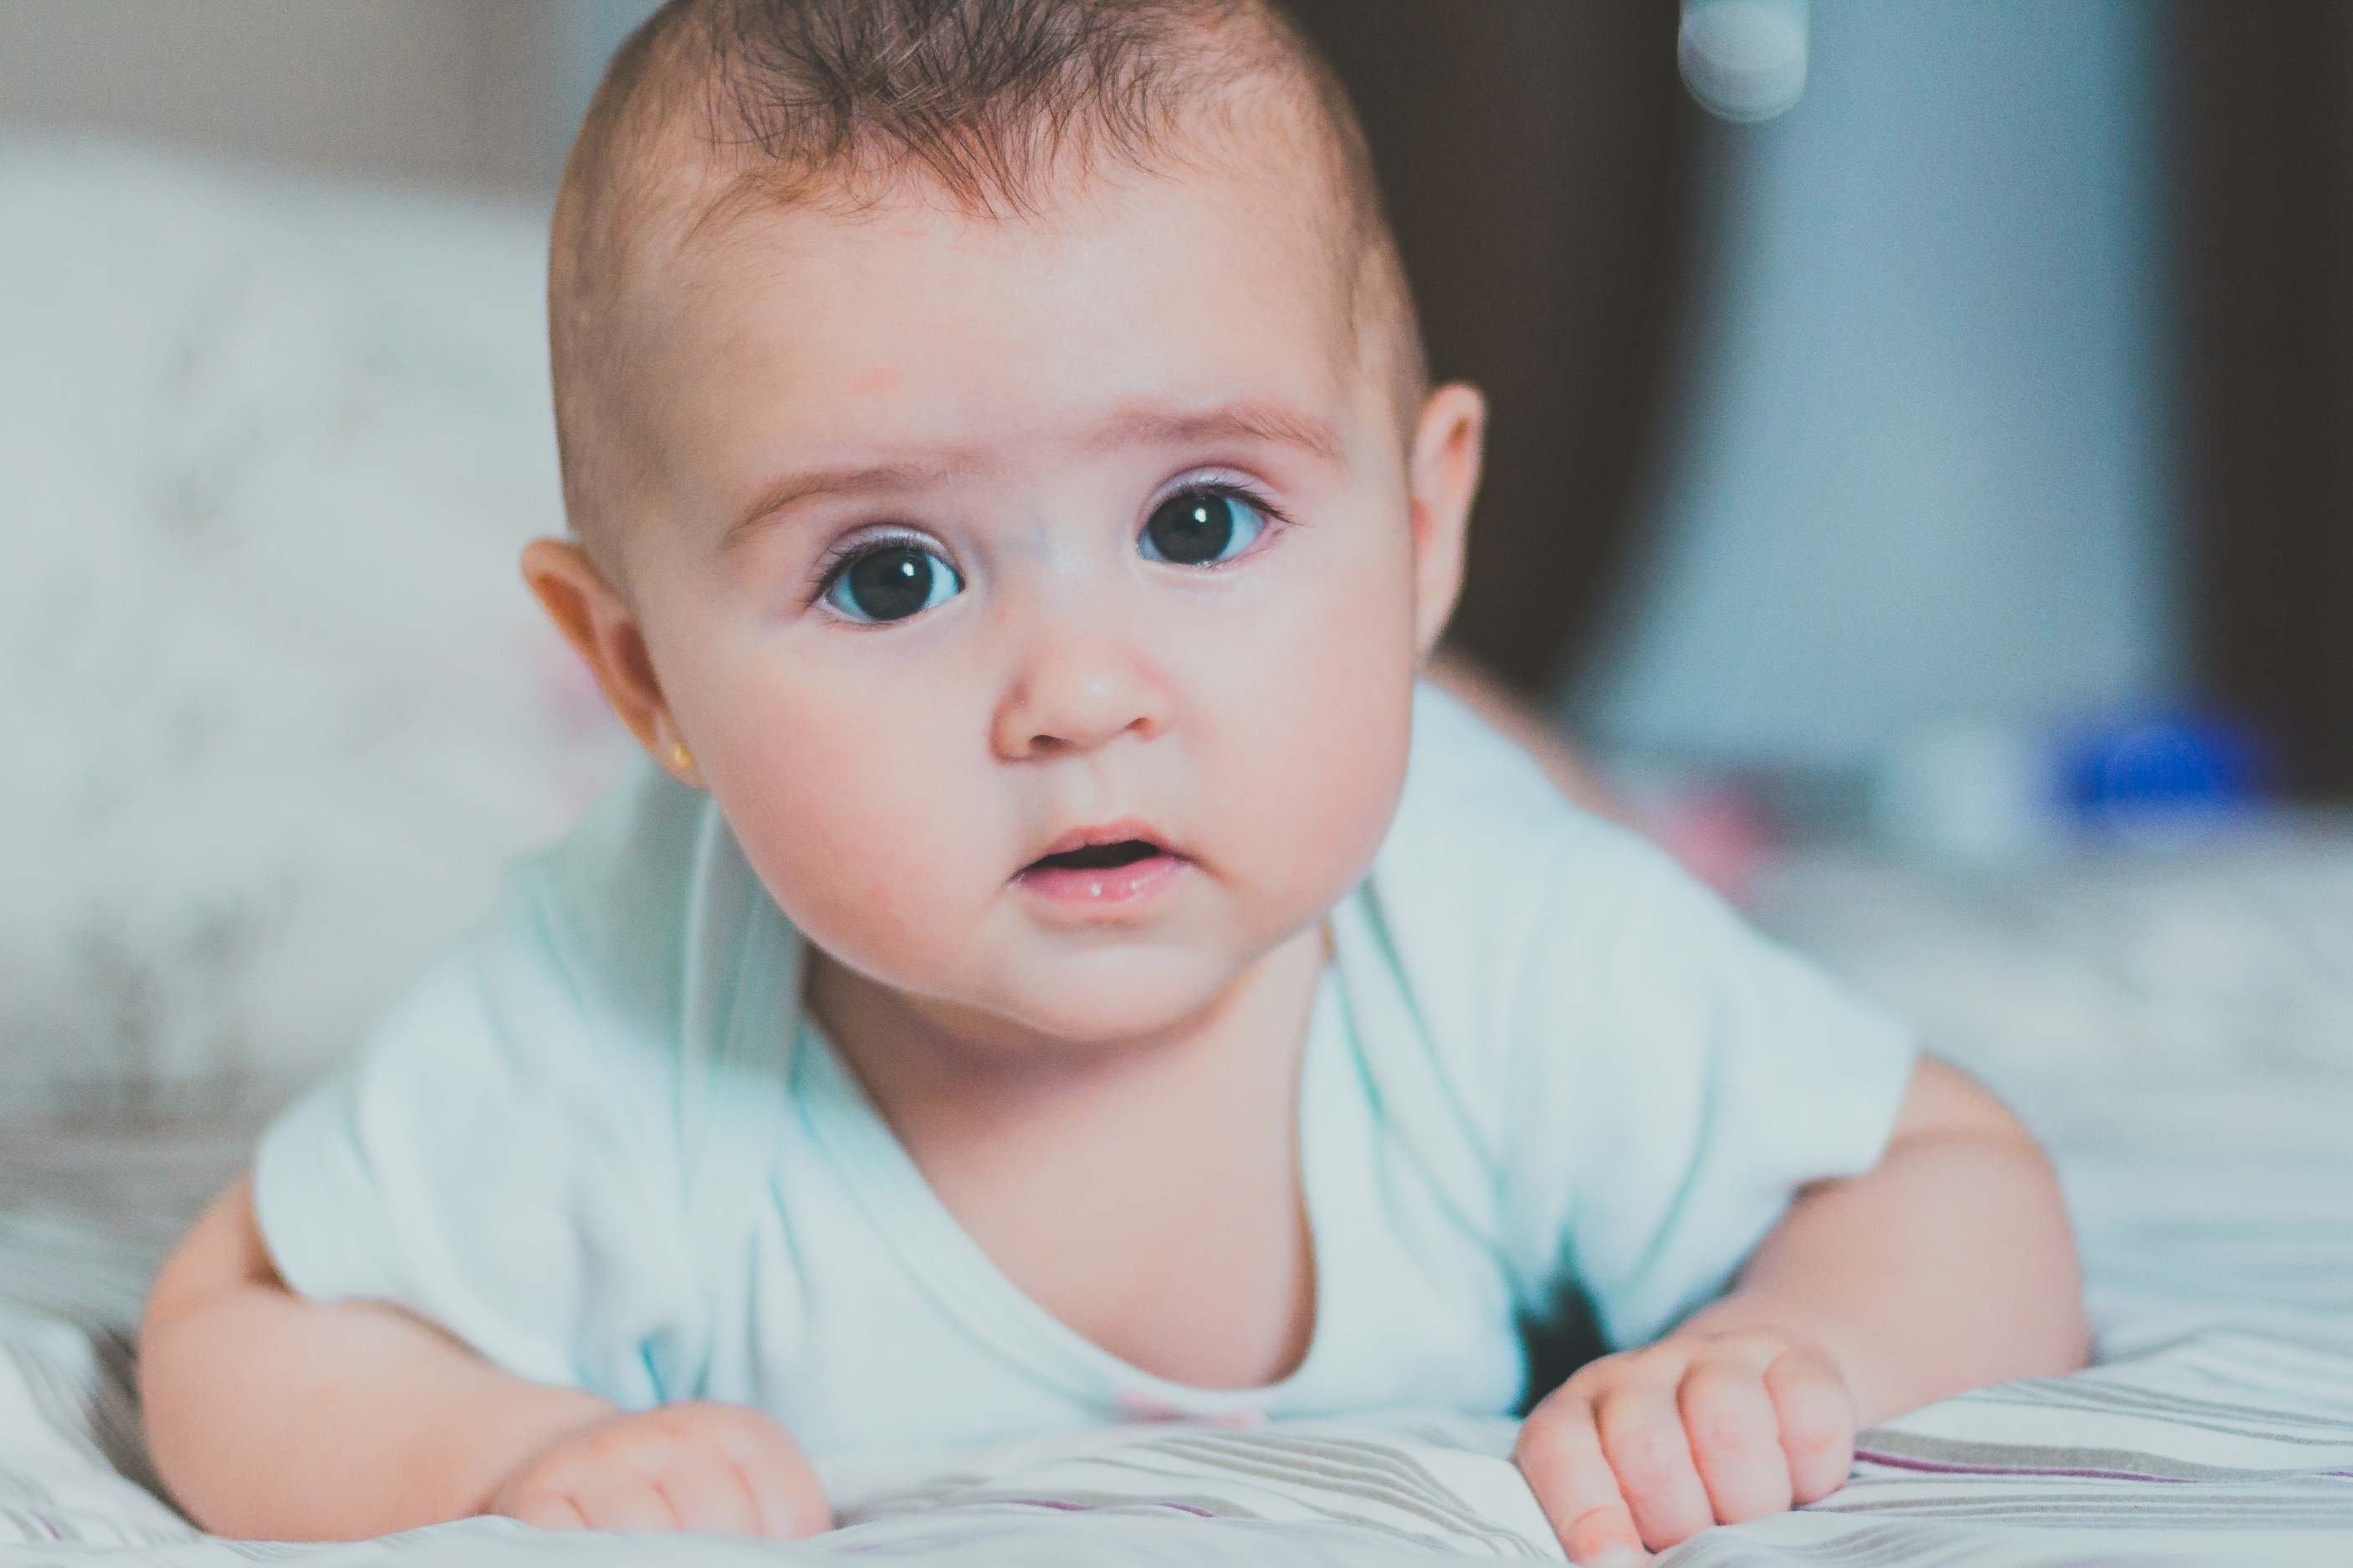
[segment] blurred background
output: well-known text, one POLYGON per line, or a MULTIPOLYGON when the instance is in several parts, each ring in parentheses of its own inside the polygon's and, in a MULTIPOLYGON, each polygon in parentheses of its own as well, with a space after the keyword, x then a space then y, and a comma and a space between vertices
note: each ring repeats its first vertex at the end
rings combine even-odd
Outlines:
POLYGON ((1767 123, 1734 125, 1702 112, 1675 76, 1676 6, 1527 3, 1455 7, 1308 0, 1378 142, 1441 374, 1465 374, 1496 395, 1495 444, 1456 644, 1523 693, 1540 695, 1656 831, 1734 850, 1749 837, 1857 836, 1967 856, 2004 856, 2096 827, 2155 833, 2218 823, 2254 797, 2345 800, 2353 780, 2353 9, 2292 0, 2222 6, 2132 0, 1814 0, 1803 97, 1767 123))
MULTIPOLYGON (((1636 780, 1695 772, 1757 781, 1783 817, 1841 819, 1859 809, 1968 812, 1969 802, 1894 801, 1925 757, 1998 775, 2005 756, 2159 716, 2230 721, 2242 748, 2211 764, 2303 796, 2353 795, 2353 634, 2337 610, 2353 584, 2353 462, 2345 457, 2353 353, 2340 281, 2353 255, 2343 191, 2353 174, 2353 19, 2326 0, 2212 6, 2140 0, 1815 0, 1804 97, 1768 124, 1728 125, 1700 112, 1676 79, 1675 5, 1626 0, 1303 0, 1366 114, 1415 272, 1438 369, 1494 395, 1495 444, 1457 645, 1636 780)), ((186 148, 233 164, 545 204, 603 59, 649 7, 643 0, 16 0, 0 12, 0 126, 186 148)))
MULTIPOLYGON (((1496 412, 1455 652, 1576 744, 1606 802, 1780 929, 1890 994, 1930 983, 1862 949, 1920 889, 1966 886, 1977 917, 2001 904, 2006 962, 2167 909, 2194 934, 2133 952, 2135 996, 2210 970, 2220 927, 2285 929, 2341 1026, 2352 982, 2311 922, 2353 898, 2353 864, 2331 806, 2353 795, 2353 10, 2336 0, 1812 0, 1803 96, 1763 124, 1704 113, 1679 78, 1675 0, 1297 0, 1361 104, 1441 374, 1485 386, 1496 412)), ((6 597, 0 698, 45 743, 3 781, 16 889, 0 902, 0 1080, 200 1061, 315 1061, 480 903, 500 858, 554 834, 625 754, 512 578, 512 545, 558 526, 537 299, 543 225, 568 141, 610 51, 651 7, 638 0, 8 0, 0 16, 0 286, 6 597)), ((1965 948, 1948 898, 1918 942, 1965 948)), ((1947 989, 2010 985, 1992 956, 1947 989)))

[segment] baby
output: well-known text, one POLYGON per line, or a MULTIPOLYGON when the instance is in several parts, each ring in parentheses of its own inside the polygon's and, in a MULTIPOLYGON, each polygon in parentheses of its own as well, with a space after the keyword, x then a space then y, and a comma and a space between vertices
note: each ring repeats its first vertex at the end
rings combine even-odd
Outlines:
POLYGON ((1416 677, 1455 598, 1483 429, 1476 391, 1427 386, 1412 308, 1356 122, 1325 66, 1266 0, 678 0, 617 58, 571 160, 554 228, 554 386, 574 541, 532 545, 528 579, 654 761, 556 849, 512 876, 494 913, 395 1007, 354 1064, 269 1131, 252 1173, 195 1226, 155 1288, 143 1342, 148 1420, 159 1469, 198 1521, 238 1536, 354 1538, 490 1510, 545 1526, 807 1534, 830 1522, 808 1456, 991 1443, 1092 1424, 1318 1415, 1406 1405, 1508 1414, 1530 1393, 1519 1325, 1582 1293, 1612 1345, 1536 1405, 1518 1460, 1572 1556, 1608 1564, 1835 1490, 1860 1426, 1973 1384, 2077 1366, 2085 1346, 2069 1232, 2045 1163, 2004 1110, 1620 832, 1566 805, 1525 756, 1416 677))

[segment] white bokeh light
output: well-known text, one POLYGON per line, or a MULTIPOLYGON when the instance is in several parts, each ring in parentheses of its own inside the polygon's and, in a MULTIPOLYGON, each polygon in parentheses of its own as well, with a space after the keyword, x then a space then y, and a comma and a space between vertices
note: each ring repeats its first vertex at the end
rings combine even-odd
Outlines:
POLYGON ((1732 121, 1753 122, 1772 119, 1793 106, 1803 93, 1807 76, 1809 47, 1809 0, 1683 0, 1677 50, 1683 79, 1696 99, 1713 113, 1732 121))

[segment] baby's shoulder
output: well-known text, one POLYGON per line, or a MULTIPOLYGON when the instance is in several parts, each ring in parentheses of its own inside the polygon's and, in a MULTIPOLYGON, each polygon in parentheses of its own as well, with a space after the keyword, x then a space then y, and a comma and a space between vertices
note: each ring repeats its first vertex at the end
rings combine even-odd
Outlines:
POLYGON ((712 963, 714 953, 740 959, 750 908, 726 863, 733 843, 704 797, 649 766, 637 770, 601 797, 562 842, 511 868, 483 920, 443 953, 377 1021, 359 1068, 367 1079, 466 1082, 489 1104, 497 1091, 566 1106, 574 1113, 607 1102, 646 1105, 670 1099, 687 1067, 688 1026, 708 1011, 697 994, 738 979, 741 963, 712 963))
POLYGON ((1627 984, 1647 963, 1659 913, 1683 902, 1683 873, 1631 833, 1570 805, 1526 752, 1455 699, 1427 686, 1418 693, 1408 782, 1396 816, 1365 884, 1333 916, 1334 955, 1351 1040, 1382 1120, 1444 1192, 1450 1207, 1482 1235, 1504 1223, 1495 1211, 1525 1140, 1514 1131, 1526 1124, 1573 1127, 1574 1087, 1602 1081, 1587 1058, 1616 1053, 1630 1043, 1627 984))
POLYGON ((1665 997, 1704 1007, 1706 997, 1746 988, 1759 967, 1781 963, 1732 910, 1662 851, 1627 828, 1569 804, 1528 754, 1456 700, 1427 687, 1419 694, 1409 778, 1391 831, 1354 904, 1380 933, 1377 945, 1356 942, 1354 991, 1394 981, 1426 1047, 1451 1075, 1469 1074, 1495 1091, 1532 1059, 1587 1049, 1610 1050, 1652 1036, 1665 997))
POLYGON ((502 890, 496 920, 527 929, 545 944, 550 957, 580 975, 608 978, 625 992, 662 994, 675 991, 681 946, 697 920, 696 904, 718 839, 724 837, 710 799, 642 761, 592 806, 563 841, 513 868, 502 890))
POLYGON ((1527 752, 1450 694, 1426 684, 1417 692, 1412 750, 1403 797, 1367 883, 1387 923, 1412 945, 1451 951, 1474 968, 1493 969, 1535 927, 1597 919, 1689 882, 1672 860, 1631 831, 1569 803, 1527 752))

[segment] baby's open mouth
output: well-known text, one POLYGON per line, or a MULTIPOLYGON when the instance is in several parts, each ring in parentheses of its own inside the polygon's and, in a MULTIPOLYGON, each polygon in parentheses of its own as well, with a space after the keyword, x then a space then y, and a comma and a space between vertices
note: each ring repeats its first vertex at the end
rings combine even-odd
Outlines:
POLYGON ((1041 857, 1022 868, 1013 880, 1023 889, 1067 910, 1134 912, 1161 889, 1170 887, 1187 868, 1184 857, 1146 837, 1126 837, 1098 843, 1083 844, 1041 857))
POLYGON ((1025 872, 1043 870, 1094 871, 1115 869, 1165 854, 1161 847, 1149 841, 1131 838, 1111 843, 1088 846, 1070 851, 1043 857, 1025 868, 1025 872))

